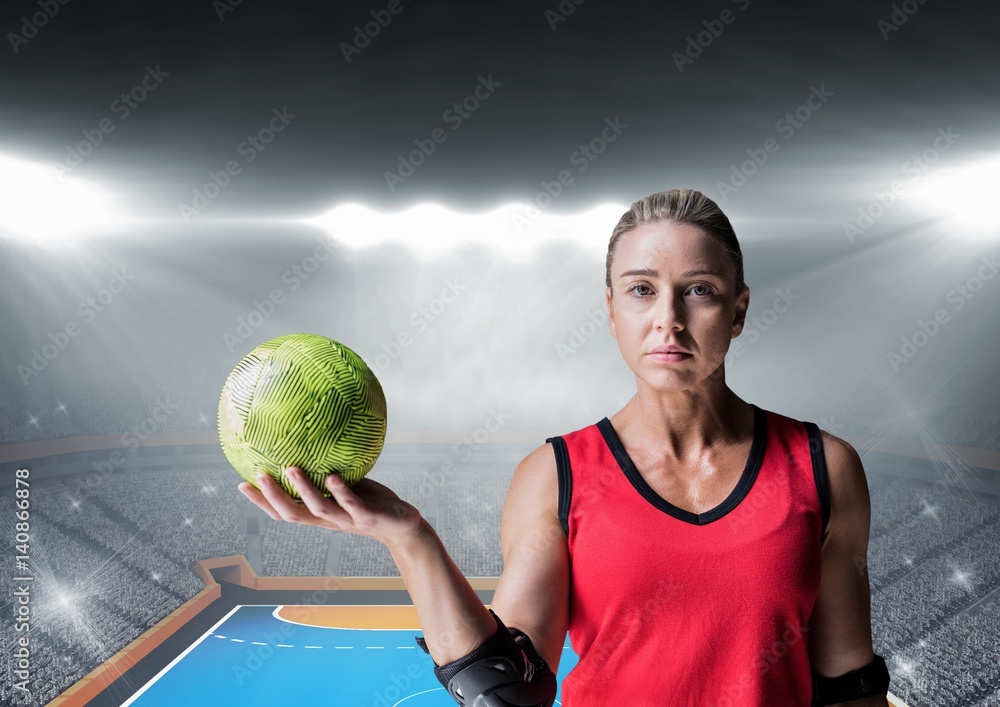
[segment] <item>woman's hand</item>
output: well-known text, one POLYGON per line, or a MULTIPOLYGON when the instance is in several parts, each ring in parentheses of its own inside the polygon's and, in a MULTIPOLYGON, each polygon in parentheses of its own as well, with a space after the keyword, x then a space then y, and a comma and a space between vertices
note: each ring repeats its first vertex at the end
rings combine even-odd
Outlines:
POLYGON ((273 519, 309 525, 371 537, 391 547, 409 540, 418 534, 423 526, 423 519, 416 507, 402 500, 390 488, 365 477, 350 487, 341 477, 332 473, 327 475, 324 483, 334 498, 325 498, 298 467, 287 467, 283 473, 301 497, 301 503, 293 498, 269 475, 263 472, 256 476, 260 489, 245 481, 238 485, 239 490, 273 519))

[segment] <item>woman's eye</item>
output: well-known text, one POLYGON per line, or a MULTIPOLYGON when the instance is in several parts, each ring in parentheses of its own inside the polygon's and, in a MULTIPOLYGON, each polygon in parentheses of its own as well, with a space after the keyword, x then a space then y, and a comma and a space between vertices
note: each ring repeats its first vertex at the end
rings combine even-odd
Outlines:
POLYGON ((700 296, 705 296, 711 294, 711 289, 706 285, 698 284, 700 285, 695 285, 692 289, 692 291, 701 289, 705 291, 700 296))
POLYGON ((641 283, 636 283, 629 288, 627 292, 636 292, 641 295, 642 294, 637 292, 639 289, 650 290, 649 286, 645 284, 641 283))

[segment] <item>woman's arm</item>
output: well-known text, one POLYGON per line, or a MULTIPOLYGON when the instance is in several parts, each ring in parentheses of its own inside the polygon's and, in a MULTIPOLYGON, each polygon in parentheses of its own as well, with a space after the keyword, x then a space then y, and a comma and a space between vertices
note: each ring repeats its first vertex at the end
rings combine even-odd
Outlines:
MULTIPOLYGON (((822 437, 828 476, 831 508, 827 534, 822 547, 822 575, 820 591, 810 620, 809 645, 812 670, 820 676, 836 677, 866 666, 875 658, 871 628, 870 586, 867 569, 867 556, 870 525, 870 499, 866 477, 860 457, 849 443, 823 431, 822 437)), ((888 707, 886 695, 876 695, 837 704, 847 707, 888 707)))
POLYGON ((496 589, 491 607, 509 628, 523 631, 531 640, 533 646, 552 672, 557 673, 569 624, 570 564, 567 538, 558 517, 558 476, 552 444, 546 443, 529 454, 518 466, 512 479, 503 508, 501 524, 501 540, 504 568, 496 589))
POLYGON ((440 538, 427 522, 423 520, 421 530, 410 539, 389 547, 390 552, 398 568, 416 609, 424 640, 432 658, 437 665, 445 665, 467 655, 483 644, 497 632, 496 622, 447 552, 440 538))
MULTIPOLYGON (((569 559, 566 536, 558 519, 558 479, 553 448, 546 442, 524 458, 516 468, 504 501, 500 529, 504 566, 490 607, 508 628, 520 630, 531 640, 532 646, 553 673, 557 671, 568 626, 569 587, 569 559)), ((416 605, 425 640, 436 663, 442 665, 469 653, 496 633, 496 624, 445 551, 433 530, 426 525, 426 531, 412 542, 390 549, 416 605)))

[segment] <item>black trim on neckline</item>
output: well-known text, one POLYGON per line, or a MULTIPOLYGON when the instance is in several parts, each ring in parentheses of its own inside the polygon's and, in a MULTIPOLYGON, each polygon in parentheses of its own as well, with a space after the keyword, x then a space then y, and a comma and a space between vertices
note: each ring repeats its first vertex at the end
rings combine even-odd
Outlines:
POLYGON ((680 508, 662 498, 644 481, 607 416, 598 422, 597 426, 618 464, 634 488, 655 507, 680 520, 695 525, 704 525, 723 517, 737 506, 750 489, 758 473, 764 457, 767 438, 767 417, 765 411, 751 403, 754 410, 754 428, 752 444, 745 467, 735 488, 719 505, 705 512, 698 514, 680 508))

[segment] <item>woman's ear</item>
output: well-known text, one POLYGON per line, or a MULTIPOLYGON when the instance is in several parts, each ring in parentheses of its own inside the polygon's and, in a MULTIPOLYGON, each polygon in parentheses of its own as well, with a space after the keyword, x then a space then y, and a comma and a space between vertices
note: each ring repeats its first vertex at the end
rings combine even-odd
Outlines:
POLYGON ((606 287, 605 297, 608 315, 608 325, 610 334, 616 337, 613 315, 612 301, 613 295, 611 287, 606 287))
POLYGON ((750 288, 745 286, 743 290, 737 295, 736 302, 733 326, 733 331, 732 338, 739 336, 744 327, 750 299, 750 288))

